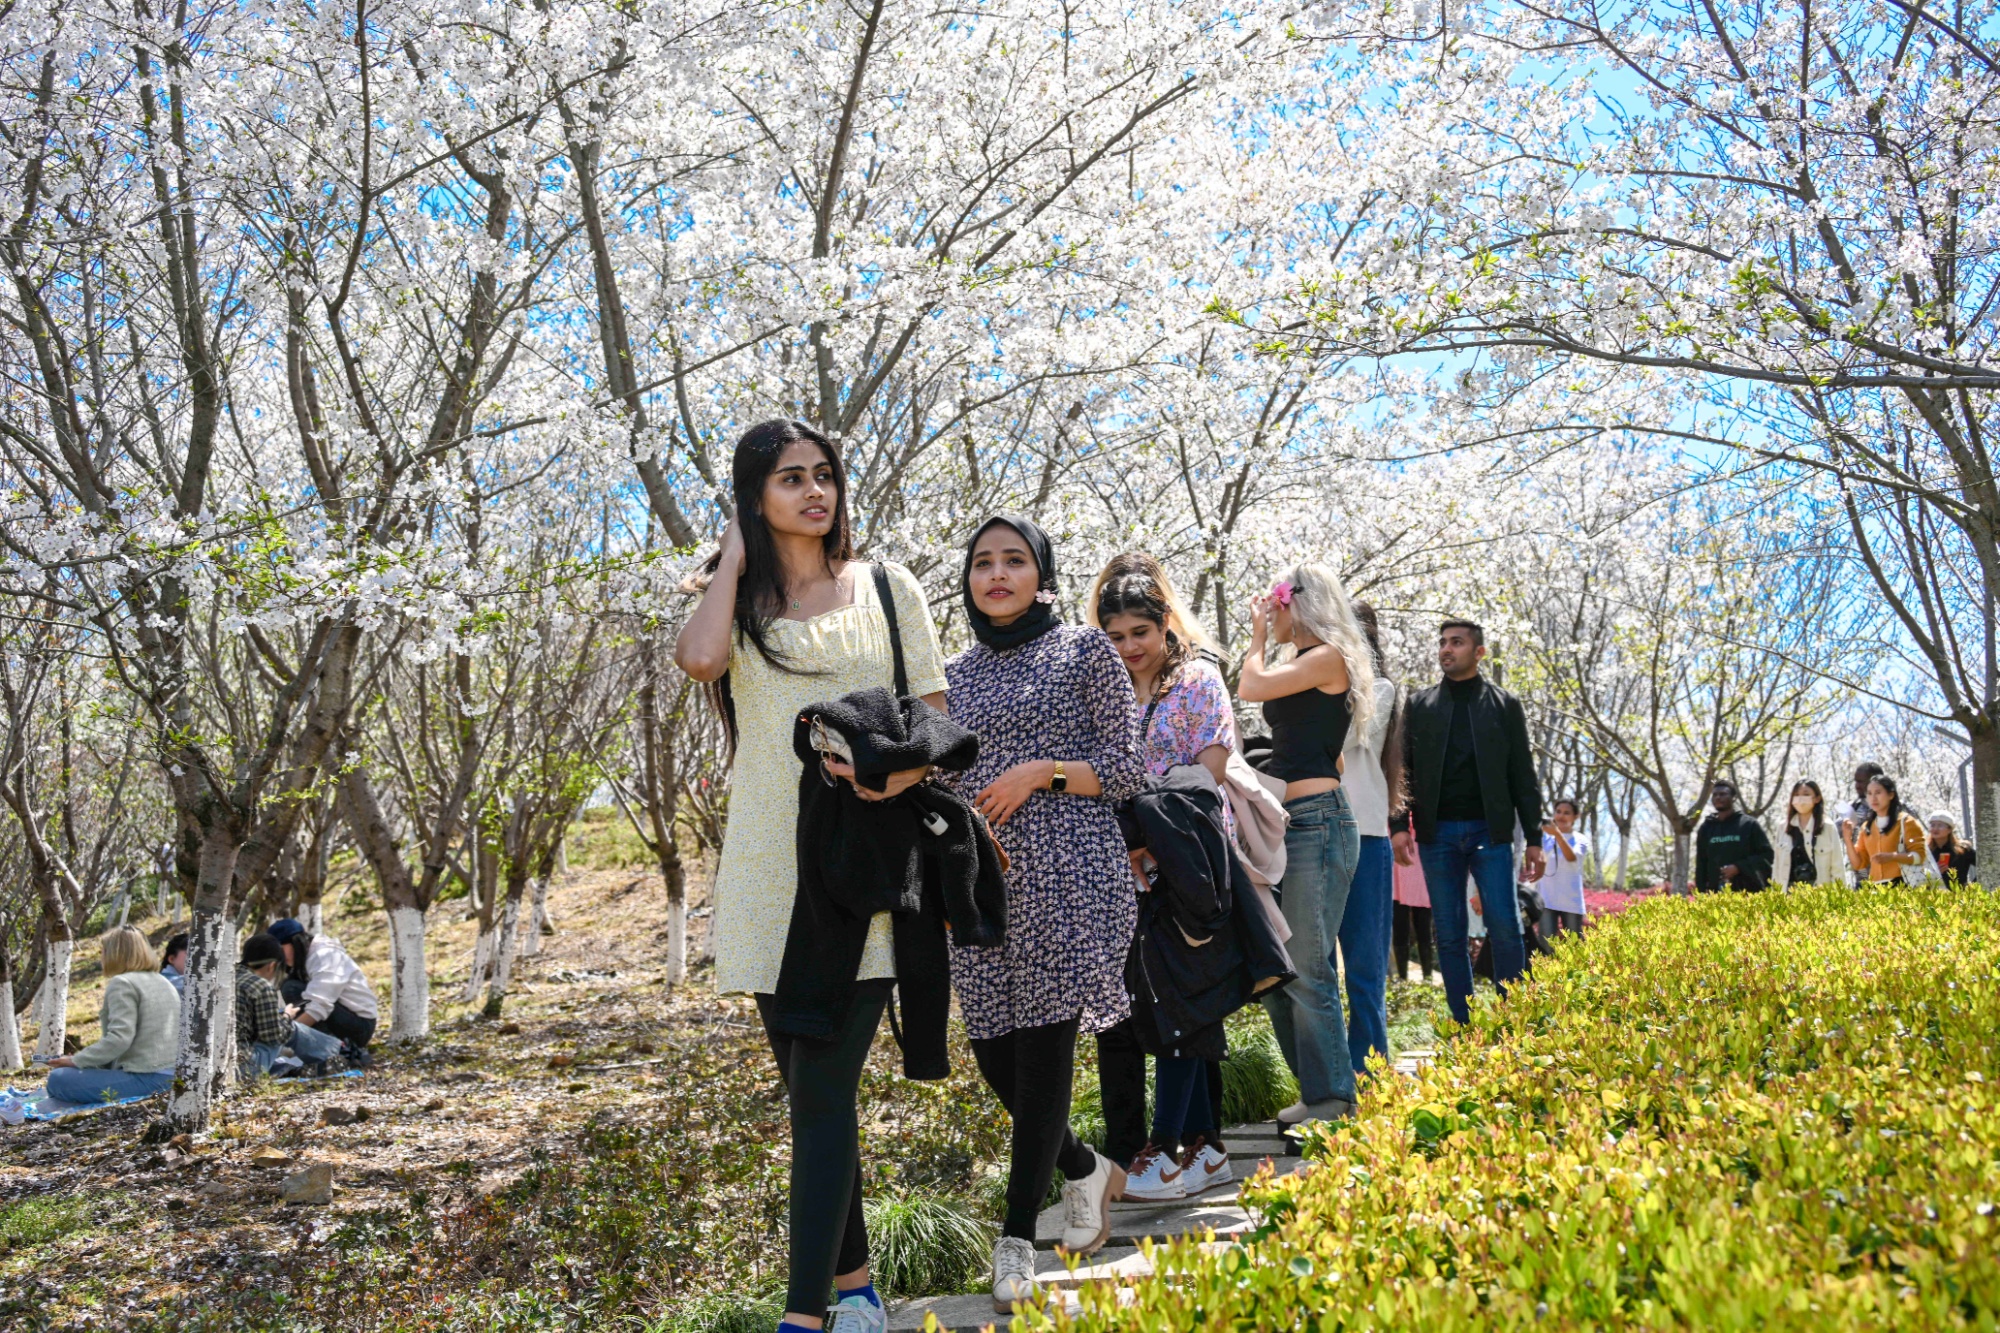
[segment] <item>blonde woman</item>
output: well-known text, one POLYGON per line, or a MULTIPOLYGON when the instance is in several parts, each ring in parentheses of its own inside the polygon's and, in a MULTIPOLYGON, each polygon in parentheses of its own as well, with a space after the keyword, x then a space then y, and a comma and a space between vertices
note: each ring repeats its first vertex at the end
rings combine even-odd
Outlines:
POLYGON ((1237 687, 1242 700, 1261 703, 1274 745, 1264 772, 1285 781, 1287 867, 1280 888, 1282 910, 1293 935, 1288 945, 1299 979, 1265 1000, 1281 1050, 1300 1085, 1302 1099, 1277 1117, 1284 1123, 1340 1118, 1354 1113, 1355 1083, 1334 952, 1360 852, 1360 832, 1342 785, 1341 757, 1350 729, 1366 730, 1377 706, 1372 653, 1339 577, 1324 565, 1302 564, 1284 571, 1267 594, 1253 599, 1251 640, 1237 687), (1289 648, 1275 664, 1265 661, 1271 642, 1289 648))
POLYGON ((117 1101, 159 1093, 171 1087, 178 1046, 181 995, 159 970, 159 960, 143 933, 128 924, 105 933, 100 940, 105 987, 100 1012, 100 1040, 70 1056, 52 1059, 46 1089, 53 1098, 72 1103, 117 1101))

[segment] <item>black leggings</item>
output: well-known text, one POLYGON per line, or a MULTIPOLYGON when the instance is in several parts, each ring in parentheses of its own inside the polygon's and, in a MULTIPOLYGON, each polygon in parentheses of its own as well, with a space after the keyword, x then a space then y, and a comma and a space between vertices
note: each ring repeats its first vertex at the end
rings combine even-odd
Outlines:
POLYGON ((1095 1154, 1075 1136, 1068 1125, 1078 1019, 1014 1030, 999 1037, 970 1042, 982 1075, 1009 1113, 1013 1123, 1004 1235, 1034 1241, 1037 1217, 1058 1167, 1071 1181, 1087 1175, 1095 1168, 1095 1154))
POLYGON ((1395 979, 1405 980, 1413 945, 1419 958, 1423 977, 1427 982, 1436 966, 1434 929, 1431 908, 1396 902, 1393 911, 1393 952, 1395 963, 1395 979))
POLYGON ((790 1254, 786 1312, 823 1317, 835 1275, 854 1271, 869 1262, 859 1162, 857 1094, 865 1061, 893 985, 890 981, 861 981, 843 1030, 831 1040, 821 1041, 771 1032, 768 994, 755 996, 788 1095, 792 1149, 789 1210, 790 1254))

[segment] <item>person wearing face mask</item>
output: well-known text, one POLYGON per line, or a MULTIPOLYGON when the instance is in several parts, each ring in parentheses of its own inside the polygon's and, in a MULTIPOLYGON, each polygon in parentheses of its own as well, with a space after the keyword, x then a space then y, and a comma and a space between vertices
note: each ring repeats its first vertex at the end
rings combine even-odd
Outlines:
POLYGON ((1927 837, 1922 823, 1900 800, 1897 780, 1885 773, 1878 773, 1869 780, 1865 794, 1871 816, 1853 831, 1847 845, 1850 864, 1864 882, 1915 881, 1925 863, 1927 837))
MULTIPOLYGON (((675 644, 675 661, 691 678, 710 685, 722 714, 732 762, 731 808, 715 888, 714 948, 718 991, 753 995, 787 1096, 791 1131, 789 1280, 783 1330, 817 1330, 830 1320, 834 1333, 881 1333, 887 1314, 871 1282, 860 1169, 857 1096, 865 1062, 896 980, 891 912, 877 913, 869 924, 851 1004, 825 1037, 792 1032, 776 999, 798 889, 799 761, 793 750, 794 724, 808 705, 872 687, 895 688, 895 641, 903 648, 908 690, 935 708, 945 708, 943 657, 923 590, 908 569, 888 563, 876 569, 854 558, 842 462, 832 442, 805 423, 771 419, 748 428, 735 446, 732 481, 736 514, 707 568, 700 601, 675 644)), ((863 800, 889 799, 926 778, 927 768, 892 773, 882 793, 855 784, 863 800)), ((827 772, 852 782, 854 767, 829 758, 827 772)))
POLYGON ((1772 872, 1773 852, 1769 838, 1760 824, 1737 806, 1737 791, 1733 782, 1717 778, 1711 786, 1711 811, 1698 828, 1695 837, 1695 889, 1700 892, 1717 892, 1727 889, 1756 892, 1767 887, 1772 872))
POLYGON ((1133 875, 1115 806, 1145 788, 1138 708, 1130 675, 1102 629, 1059 621, 1055 552, 1039 527, 1023 517, 1003 513, 982 524, 967 546, 960 584, 963 602, 976 644, 946 663, 951 718, 980 737, 974 767, 942 779, 971 796, 1008 857, 1005 946, 997 948, 952 947, 952 981, 981 1073, 1014 1122, 1004 1224, 994 1249, 991 1290, 996 1311, 1036 1298, 1034 1226, 1056 1170, 1065 1175, 1063 1250, 1086 1255, 1101 1247, 1110 1233, 1109 1204, 1124 1189, 1125 1170, 1081 1142, 1068 1126, 1076 1038, 1110 1029, 1131 1013, 1124 968, 1139 917, 1133 875))
POLYGON ((1790 794, 1786 818, 1779 837, 1773 840, 1786 883, 1811 885, 1842 882, 1847 868, 1847 860, 1838 830, 1828 814, 1821 788, 1809 779, 1796 782, 1790 794))

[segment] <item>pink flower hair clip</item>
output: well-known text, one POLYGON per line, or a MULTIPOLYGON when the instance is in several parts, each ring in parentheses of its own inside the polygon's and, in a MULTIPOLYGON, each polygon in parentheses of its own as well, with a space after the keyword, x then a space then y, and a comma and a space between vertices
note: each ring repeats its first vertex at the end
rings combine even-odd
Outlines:
POLYGON ((1292 603, 1295 586, 1291 581, 1281 581, 1273 585, 1270 596, 1272 601, 1278 605, 1289 607, 1292 603))
POLYGON ((1043 588, 1036 591, 1033 599, 1038 603, 1045 604, 1053 604, 1057 599, 1057 594, 1054 590, 1043 588))

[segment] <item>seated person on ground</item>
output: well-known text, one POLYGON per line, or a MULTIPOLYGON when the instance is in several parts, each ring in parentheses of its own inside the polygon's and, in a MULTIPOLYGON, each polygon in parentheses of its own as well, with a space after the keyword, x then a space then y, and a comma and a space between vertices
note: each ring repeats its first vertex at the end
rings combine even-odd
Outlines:
POLYGON ((185 932, 176 934, 169 939, 162 950, 161 974, 172 984, 176 991, 184 995, 188 964, 189 936, 185 932))
POLYGON ((237 1041, 243 1077, 270 1070, 288 1045, 300 1060, 318 1065, 341 1054, 341 1040, 329 1033, 295 1022, 286 1014, 285 1005, 275 983, 282 960, 282 947, 270 934, 256 934, 244 942, 236 978, 236 1013, 237 1041))
POLYGON ((359 1053, 371 1043, 380 1013, 372 988, 353 960, 331 936, 312 936, 297 920, 286 918, 273 922, 266 932, 281 945, 286 973, 278 987, 289 1005, 288 1013, 301 1026, 314 1027, 345 1041, 359 1053))
POLYGON ((100 1012, 100 1039, 72 1055, 51 1059, 47 1090, 53 1098, 74 1103, 91 1103, 151 1095, 170 1088, 178 1047, 181 995, 158 969, 158 961, 143 933, 128 924, 107 932, 100 938, 105 986, 100 1012))

